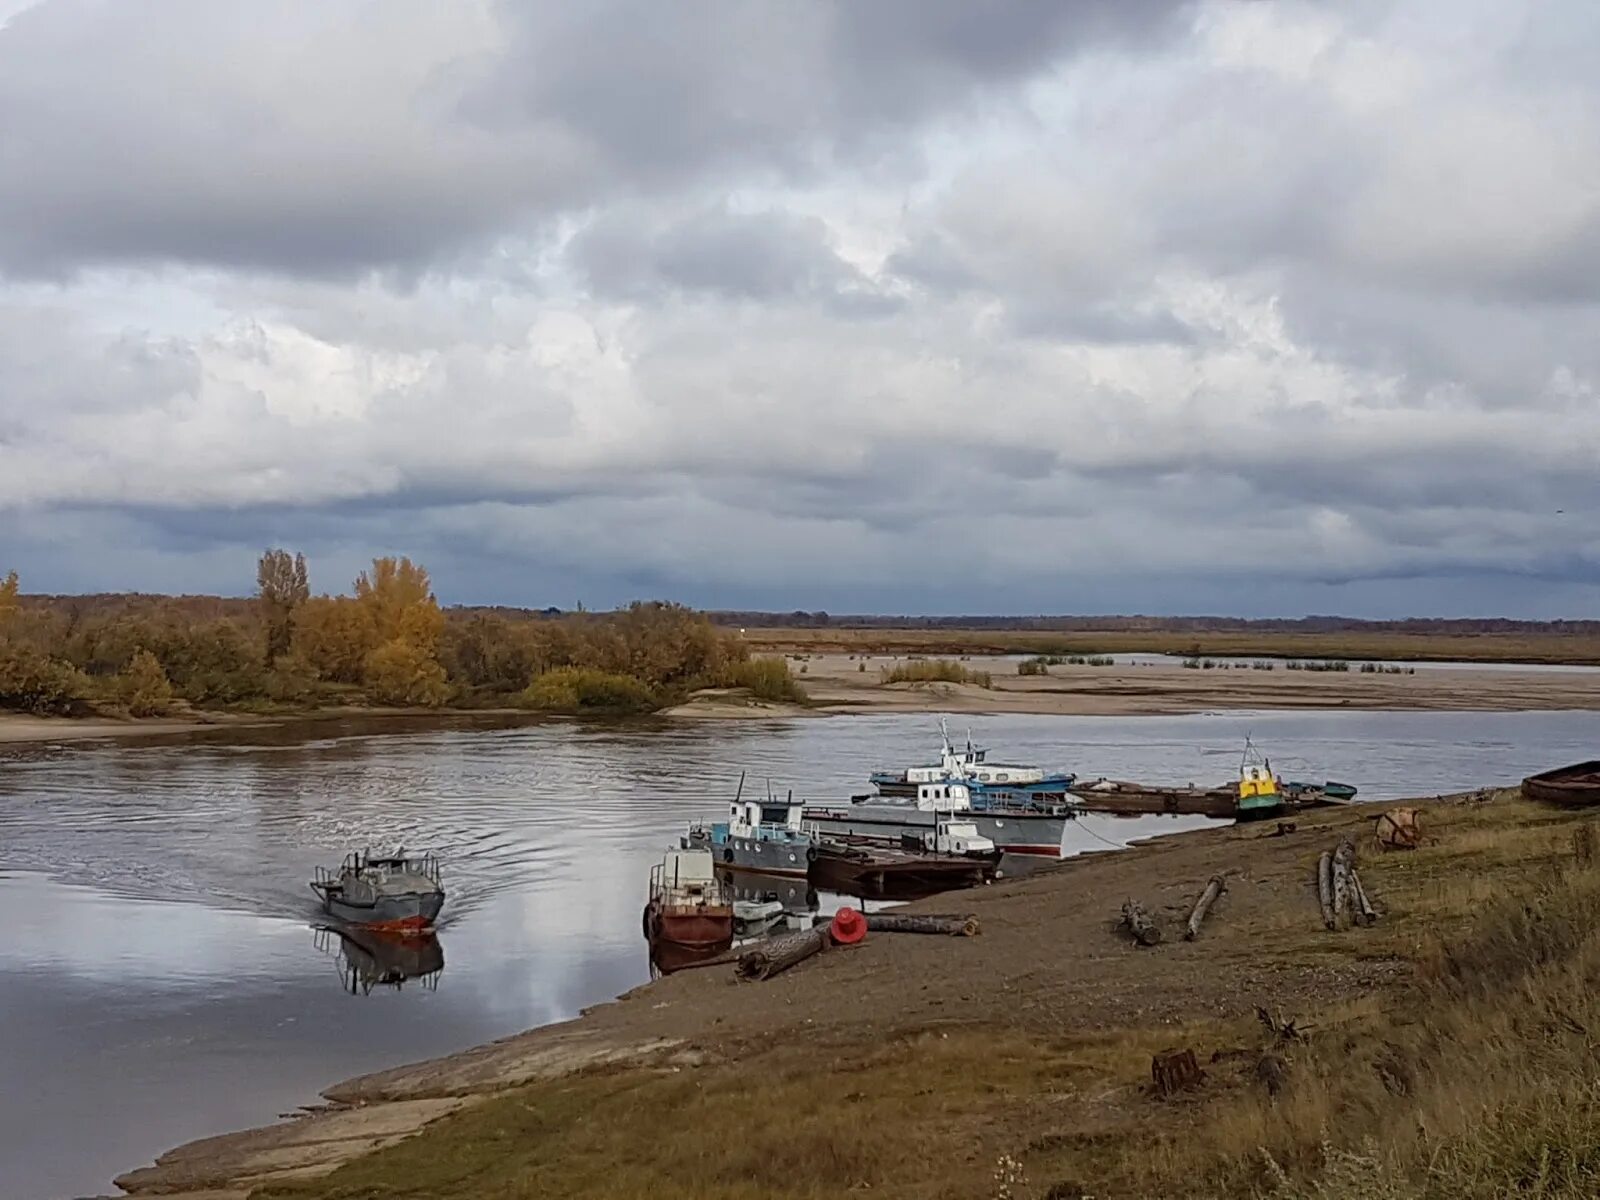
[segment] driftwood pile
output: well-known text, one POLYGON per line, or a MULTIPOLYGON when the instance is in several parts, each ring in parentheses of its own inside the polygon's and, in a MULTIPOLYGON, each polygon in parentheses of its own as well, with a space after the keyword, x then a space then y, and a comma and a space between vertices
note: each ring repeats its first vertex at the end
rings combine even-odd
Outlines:
POLYGON ((1340 928, 1341 919, 1347 918, 1350 925, 1370 926, 1376 922, 1378 915, 1354 867, 1356 850, 1354 840, 1346 835, 1333 852, 1323 851, 1318 860, 1316 878, 1318 896, 1324 927, 1331 932, 1340 928))
MULTIPOLYGON (((1163 939, 1163 930, 1139 902, 1130 898, 1123 904, 1115 929, 1132 937, 1138 945, 1147 947, 1159 944, 1163 939)), ((1184 940, 1193 940, 1198 937, 1202 925, 1218 899, 1227 891, 1225 875, 1218 874, 1211 877, 1192 906, 1184 926, 1184 940)))

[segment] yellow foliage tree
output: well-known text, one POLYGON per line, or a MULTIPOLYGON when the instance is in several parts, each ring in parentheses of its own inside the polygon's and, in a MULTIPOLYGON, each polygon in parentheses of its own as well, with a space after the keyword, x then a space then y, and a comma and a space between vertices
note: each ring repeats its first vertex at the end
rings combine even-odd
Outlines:
POLYGON ((320 679, 343 683, 358 683, 362 681, 366 660, 380 642, 371 612, 357 601, 346 597, 315 597, 302 604, 294 615, 292 645, 294 655, 310 667, 320 679))
POLYGON ((414 643, 397 637, 376 648, 367 656, 364 666, 365 683, 369 695, 381 704, 436 706, 443 704, 449 693, 445 670, 438 660, 414 643))
POLYGON ((427 571, 407 558, 375 558, 370 571, 362 572, 355 582, 356 602, 368 614, 379 643, 368 655, 363 666, 363 679, 371 698, 386 704, 441 705, 448 694, 446 673, 437 655, 445 621, 432 592, 427 571))
POLYGON ((120 688, 130 714, 136 717, 145 717, 162 715, 169 710, 173 697, 173 689, 159 660, 148 650, 140 648, 132 657, 121 675, 120 688))
POLYGON ((436 650, 443 619, 431 590, 431 584, 427 571, 406 557, 374 559, 371 570, 362 572, 354 584, 356 600, 371 615, 380 643, 402 638, 431 652, 436 650))

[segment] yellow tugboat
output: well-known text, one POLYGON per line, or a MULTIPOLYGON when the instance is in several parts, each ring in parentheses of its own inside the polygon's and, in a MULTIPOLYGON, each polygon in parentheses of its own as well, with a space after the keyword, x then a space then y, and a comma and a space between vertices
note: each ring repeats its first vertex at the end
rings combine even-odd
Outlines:
POLYGON ((1237 811, 1237 819, 1244 820, 1272 815, 1282 810, 1284 801, 1269 762, 1253 745, 1247 736, 1240 766, 1237 811))

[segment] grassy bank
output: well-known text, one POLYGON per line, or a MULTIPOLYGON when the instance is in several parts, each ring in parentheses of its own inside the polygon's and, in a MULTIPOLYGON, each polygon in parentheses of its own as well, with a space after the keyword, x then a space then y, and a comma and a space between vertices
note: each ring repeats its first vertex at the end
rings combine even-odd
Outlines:
POLYGON ((1313 633, 1291 632, 1209 632, 1120 630, 1059 632, 962 629, 928 630, 770 627, 744 629, 743 637, 754 653, 812 653, 827 652, 882 655, 975 655, 1018 654, 1044 656, 1101 655, 1117 652, 1163 653, 1181 657, 1211 656, 1363 661, 1384 660, 1600 664, 1600 637, 1587 634, 1424 634, 1361 632, 1313 633))
POLYGON ((1600 869, 1574 854, 1574 831, 1590 818, 1535 808, 1504 791, 1486 803, 1463 799, 1425 806, 1428 843, 1415 853, 1378 856, 1367 839, 1371 810, 1311 816, 1287 839, 1255 827, 1180 836, 1001 887, 923 903, 922 910, 971 908, 986 924, 975 940, 878 937, 761 985, 735 985, 711 970, 672 977, 586 1020, 634 1036, 677 1034, 689 1049, 670 1063, 613 1065, 505 1090, 404 1142, 318 1178, 270 1184, 255 1194, 275 1198, 521 1196, 817 1200, 864 1193, 905 1198, 1253 1196, 1317 1200, 1591 1196, 1600 1173, 1600 1089, 1592 1082, 1600 1048, 1600 869), (1322 930, 1309 880, 1317 853, 1346 832, 1363 839, 1362 875, 1385 915, 1373 929, 1322 930), (1149 1090, 1150 1056, 1169 1047, 1192 1047, 1208 1075, 1199 1090, 1162 1101, 1149 1090), (1212 870, 1230 871, 1229 891, 1198 943, 1170 940, 1198 885, 1212 870), (1134 949, 1110 929, 1124 895, 1139 895, 1169 928, 1167 944, 1134 949), (1304 1031, 1286 1039, 1257 1019, 1258 1004, 1304 1031))

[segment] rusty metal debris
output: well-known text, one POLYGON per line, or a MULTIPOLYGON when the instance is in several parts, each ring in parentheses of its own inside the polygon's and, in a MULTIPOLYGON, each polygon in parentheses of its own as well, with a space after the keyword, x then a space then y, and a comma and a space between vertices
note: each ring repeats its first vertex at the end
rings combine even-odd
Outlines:
POLYGON ((1399 808, 1384 813, 1377 817, 1375 823, 1375 835, 1378 846, 1385 850, 1404 850, 1415 849, 1420 844, 1422 835, 1419 812, 1414 808, 1399 808))
POLYGON ((1199 1066, 1192 1049, 1165 1051, 1153 1056, 1151 1065, 1152 1077, 1157 1092, 1162 1096, 1169 1096, 1179 1091, 1193 1090, 1203 1082, 1205 1074, 1199 1066))

